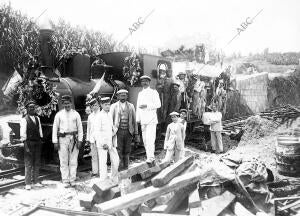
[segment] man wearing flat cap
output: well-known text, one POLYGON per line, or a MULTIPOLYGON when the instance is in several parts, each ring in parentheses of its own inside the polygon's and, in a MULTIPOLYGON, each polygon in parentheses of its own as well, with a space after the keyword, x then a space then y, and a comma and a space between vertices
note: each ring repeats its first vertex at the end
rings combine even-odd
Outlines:
POLYGON ((24 143, 24 152, 25 174, 25 188, 30 191, 31 187, 32 179, 35 186, 41 186, 38 181, 40 164, 41 150, 42 144, 41 140, 43 136, 40 120, 35 111, 35 107, 36 105, 34 101, 30 101, 25 105, 27 110, 27 115, 21 120, 20 129, 20 135, 21 139, 24 143))
POLYGON ((150 84, 151 78, 145 75, 140 78, 143 89, 139 92, 137 100, 137 109, 136 118, 137 122, 140 122, 142 131, 142 136, 144 144, 146 150, 147 160, 146 162, 152 164, 155 160, 154 154, 155 148, 156 131, 156 127, 158 122, 157 115, 157 109, 161 107, 161 103, 158 92, 155 90, 150 88, 150 84))
POLYGON ((58 112, 55 116, 53 126, 52 137, 52 141, 55 147, 58 151, 60 162, 60 169, 63 183, 65 187, 71 186, 75 186, 76 175, 78 162, 77 160, 80 147, 81 147, 83 136, 83 130, 82 125, 81 118, 78 112, 72 109, 72 101, 70 95, 65 95, 61 97, 62 101, 62 104, 64 108, 58 112))
POLYGON ((135 109, 133 104, 127 101, 128 95, 128 91, 124 89, 117 91, 118 101, 111 105, 110 110, 112 117, 114 125, 117 131, 117 141, 118 147, 117 147, 119 155, 120 161, 119 170, 128 169, 129 161, 129 155, 131 151, 131 145, 133 137, 137 143, 139 140, 138 129, 136 121, 136 114, 135 109))

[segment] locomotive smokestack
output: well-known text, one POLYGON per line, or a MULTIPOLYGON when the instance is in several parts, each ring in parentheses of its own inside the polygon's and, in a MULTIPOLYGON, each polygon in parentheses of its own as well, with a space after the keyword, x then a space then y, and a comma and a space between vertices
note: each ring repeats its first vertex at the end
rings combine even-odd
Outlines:
POLYGON ((39 39, 41 55, 41 62, 42 66, 47 66, 45 67, 53 68, 53 59, 50 53, 50 40, 53 33, 53 30, 51 29, 40 29, 40 35, 39 39))
POLYGON ((40 23, 39 40, 40 52, 41 52, 40 56, 40 60, 43 71, 46 76, 51 76, 53 69, 54 65, 54 61, 52 56, 51 55, 51 50, 50 43, 51 37, 54 31, 53 31, 48 18, 44 18, 40 23))

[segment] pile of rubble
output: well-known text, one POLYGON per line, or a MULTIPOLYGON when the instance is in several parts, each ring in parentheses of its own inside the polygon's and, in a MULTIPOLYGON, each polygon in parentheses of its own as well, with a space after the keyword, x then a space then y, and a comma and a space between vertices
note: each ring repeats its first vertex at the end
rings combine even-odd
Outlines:
POLYGON ((291 126, 293 122, 295 122, 300 116, 300 108, 289 104, 281 106, 271 108, 254 116, 250 116, 250 115, 223 121, 223 132, 231 137, 229 138, 239 141, 243 140, 256 139, 269 135, 273 131, 280 126, 286 124, 286 126, 291 126))
POLYGON ((247 119, 243 128, 244 132, 242 139, 243 140, 247 140, 250 138, 258 138, 263 137, 270 134, 277 126, 273 121, 263 118, 258 115, 254 115, 256 116, 252 116, 247 119))
POLYGON ((121 172, 119 184, 110 180, 99 182, 93 185, 94 193, 88 195, 80 200, 80 205, 89 211, 112 215, 140 215, 144 216, 174 214, 200 216, 207 215, 211 216, 224 215, 232 215, 243 216, 259 214, 264 216, 264 211, 270 211, 270 193, 267 187, 267 182, 273 180, 272 173, 261 163, 256 160, 243 161, 241 158, 236 158, 226 155, 215 161, 210 166, 201 166, 201 162, 192 155, 170 165, 167 163, 160 163, 150 167, 144 162, 121 172))

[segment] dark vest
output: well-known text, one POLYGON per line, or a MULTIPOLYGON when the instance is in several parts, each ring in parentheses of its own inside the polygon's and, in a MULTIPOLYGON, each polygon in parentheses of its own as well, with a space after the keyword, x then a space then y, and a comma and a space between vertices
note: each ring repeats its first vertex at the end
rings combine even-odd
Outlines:
POLYGON ((129 125, 129 109, 127 105, 126 103, 124 111, 121 107, 120 105, 120 119, 119 128, 124 129, 128 129, 129 125))
POLYGON ((40 141, 41 139, 39 129, 39 122, 37 117, 35 116, 34 116, 36 123, 33 122, 31 118, 30 118, 28 114, 25 118, 27 123, 27 127, 25 128, 27 128, 26 133, 27 137, 27 141, 40 141))

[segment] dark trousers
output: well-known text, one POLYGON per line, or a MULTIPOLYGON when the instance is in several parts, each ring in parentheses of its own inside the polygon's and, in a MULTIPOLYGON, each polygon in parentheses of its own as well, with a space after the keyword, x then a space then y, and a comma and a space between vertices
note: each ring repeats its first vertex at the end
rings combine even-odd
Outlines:
POLYGON ((128 169, 129 161, 129 155, 131 151, 131 143, 133 138, 128 129, 123 129, 119 128, 117 134, 117 141, 118 147, 117 147, 120 160, 119 169, 120 170, 128 169))
POLYGON ((38 181, 39 172, 41 155, 41 144, 43 144, 39 141, 26 141, 29 149, 29 152, 26 151, 26 149, 24 149, 24 153, 25 173, 25 183, 26 185, 30 185, 33 181, 33 183, 37 183, 38 181))

